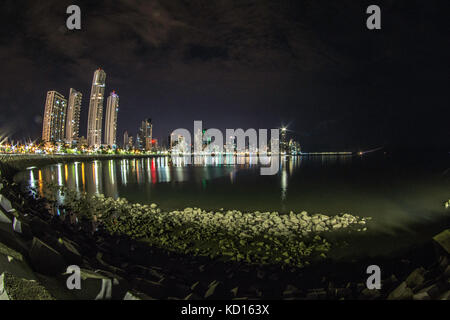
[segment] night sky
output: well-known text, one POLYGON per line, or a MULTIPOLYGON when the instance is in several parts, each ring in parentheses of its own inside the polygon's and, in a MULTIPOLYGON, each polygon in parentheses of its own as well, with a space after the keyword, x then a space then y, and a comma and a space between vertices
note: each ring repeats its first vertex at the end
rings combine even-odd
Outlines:
POLYGON ((94 71, 100 66, 107 72, 107 94, 115 89, 120 96, 118 128, 118 141, 122 142, 124 129, 135 136, 139 122, 148 117, 154 120, 154 136, 163 142, 171 131, 177 128, 192 129, 194 120, 203 120, 204 127, 231 128, 275 128, 285 124, 307 151, 369 149, 381 146, 393 148, 450 150, 449 76, 450 72, 450 1, 416 0, 375 1, 263 0, 125 0, 91 1, 63 0, 35 1, 1 0, 0 56, 1 60, 0 131, 9 133, 16 139, 40 137, 46 92, 55 89, 67 97, 71 86, 83 93, 81 135, 85 136, 91 83, 94 71), (66 7, 73 3, 82 8, 82 31, 69 31, 66 27, 66 7), (366 9, 369 4, 378 4, 382 11, 382 30, 371 31, 366 28, 366 9))

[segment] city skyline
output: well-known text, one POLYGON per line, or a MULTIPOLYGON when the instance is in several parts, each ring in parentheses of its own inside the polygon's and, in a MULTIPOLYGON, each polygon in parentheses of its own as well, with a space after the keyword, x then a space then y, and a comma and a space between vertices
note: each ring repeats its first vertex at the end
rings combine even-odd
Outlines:
MULTIPOLYGON (((3 54, 9 57, 2 86, 1 107, 9 110, 0 120, 0 127, 13 140, 32 140, 41 134, 43 117, 42 105, 49 88, 65 94, 68 85, 83 93, 88 102, 91 84, 87 79, 99 65, 108 72, 108 89, 118 89, 122 98, 121 109, 128 111, 118 120, 118 132, 134 131, 144 116, 151 116, 156 124, 152 133, 162 141, 173 128, 187 128, 194 120, 202 119, 209 128, 271 128, 285 124, 307 150, 354 150, 385 146, 398 149, 448 150, 446 90, 448 45, 444 18, 435 1, 428 3, 408 3, 404 1, 384 5, 384 29, 376 31, 367 30, 365 7, 355 2, 319 4, 312 1, 284 2, 278 4, 254 3, 242 7, 223 3, 188 4, 175 0, 172 5, 157 0, 154 8, 144 3, 124 4, 121 0, 113 10, 105 3, 94 5, 81 5, 83 20, 82 30, 68 31, 63 18, 67 5, 61 1, 51 0, 42 5, 32 3, 26 12, 12 7, 2 12, 4 21, 17 30, 13 38, 11 29, 5 28, 3 54), (196 19, 195 12, 209 12, 203 19, 196 19), (155 10, 161 13, 157 19, 151 14, 155 10), (40 17, 45 13, 45 24, 40 17)), ((87 136, 87 123, 82 119, 80 126, 81 136, 87 136)), ((86 119, 89 109, 86 102, 81 111, 81 118, 86 119)))
MULTIPOLYGON (((71 87, 68 100, 61 94, 53 90, 48 91, 44 111, 42 137, 43 142, 55 142, 60 143, 64 142, 70 145, 80 142, 85 137, 79 137, 79 131, 81 119, 82 101, 83 94, 71 87)), ((87 146, 95 148, 99 148, 100 146, 117 147, 117 128, 119 105, 119 96, 114 89, 107 98, 105 117, 103 117, 103 108, 104 94, 106 86, 106 72, 100 68, 94 70, 89 107, 89 115, 87 121, 88 126, 87 139, 87 146), (104 131, 104 137, 101 136, 104 131)), ((153 127, 151 118, 147 118, 140 123, 136 133, 136 148, 148 151, 152 150, 153 142, 152 129, 153 127)), ((126 147, 130 144, 131 134, 128 139, 128 133, 126 130, 127 141, 123 141, 122 147, 126 147)))

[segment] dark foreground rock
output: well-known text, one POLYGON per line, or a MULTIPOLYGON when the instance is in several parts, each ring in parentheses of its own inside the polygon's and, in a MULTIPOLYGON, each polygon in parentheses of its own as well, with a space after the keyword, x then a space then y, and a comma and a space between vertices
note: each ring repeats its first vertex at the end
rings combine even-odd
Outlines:
MULTIPOLYGON (((81 220, 75 223, 73 217, 52 215, 52 206, 46 201, 20 192, 18 186, 4 181, 0 209, 0 299, 20 300, 33 299, 130 300, 174 299, 194 300, 253 299, 320 300, 324 299, 343 300, 352 299, 375 300, 381 299, 412 300, 449 299, 449 233, 449 229, 436 236, 425 249, 428 265, 419 265, 412 263, 405 265, 401 273, 383 273, 382 290, 368 290, 363 282, 365 278, 355 276, 369 264, 368 260, 350 264, 338 265, 331 262, 302 269, 293 268, 289 269, 278 266, 254 266, 243 263, 222 261, 218 259, 182 255, 168 252, 128 238, 111 236, 98 225, 94 231, 91 221, 81 220), (80 274, 80 289, 67 286, 74 269, 70 267, 78 267, 80 274)), ((393 271, 400 261, 384 261, 393 271)))
POLYGON ((7 272, 5 272, 0 275, 0 300, 54 300, 54 297, 48 292, 46 288, 34 280, 28 280, 21 278, 15 276, 7 272))
POLYGON ((37 238, 33 238, 29 254, 30 260, 34 269, 38 272, 49 275, 56 275, 62 272, 67 268, 68 264, 64 260, 61 254, 56 250, 37 238))

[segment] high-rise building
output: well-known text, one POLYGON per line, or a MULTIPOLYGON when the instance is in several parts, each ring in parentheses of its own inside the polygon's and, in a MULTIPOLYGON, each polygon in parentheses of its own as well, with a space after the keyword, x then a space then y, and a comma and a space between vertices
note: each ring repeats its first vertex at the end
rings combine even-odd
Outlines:
POLYGON ((55 91, 48 91, 47 94, 44 114, 43 125, 42 140, 46 142, 62 142, 64 138, 67 106, 67 101, 62 94, 55 91))
POLYGON ((158 139, 152 139, 151 142, 152 146, 152 150, 156 151, 160 150, 159 149, 158 139))
POLYGON ((137 147, 141 149, 146 149, 144 150, 148 151, 152 150, 152 120, 149 118, 142 121, 141 126, 139 130, 137 141, 137 147))
POLYGON ((105 144, 111 147, 117 146, 116 145, 117 119, 119 106, 119 96, 113 90, 107 100, 106 116, 105 123, 105 144))
POLYGON ((129 146, 128 147, 129 139, 128 131, 125 131, 123 137, 123 149, 127 150, 129 146))
POLYGON ((279 151, 282 153, 287 153, 288 151, 287 131, 287 130, 288 129, 284 127, 280 129, 280 144, 279 151))
POLYGON ((103 113, 103 105, 105 86, 106 77, 106 73, 101 69, 95 71, 92 84, 90 100, 89 107, 88 122, 87 137, 89 147, 94 147, 98 148, 101 144, 102 129, 103 113))
POLYGON ((79 131, 80 115, 82 99, 82 94, 71 87, 68 102, 67 112, 66 127, 66 135, 65 135, 67 143, 72 144, 79 140, 79 131))

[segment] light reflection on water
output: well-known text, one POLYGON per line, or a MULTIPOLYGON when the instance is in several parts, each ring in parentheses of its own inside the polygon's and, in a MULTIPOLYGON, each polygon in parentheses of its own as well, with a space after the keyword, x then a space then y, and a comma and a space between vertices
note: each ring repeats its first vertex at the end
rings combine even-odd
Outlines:
MULTIPOLYGON (((256 174, 257 164, 257 158, 253 156, 242 156, 243 160, 231 155, 224 156, 196 156, 189 162, 201 164, 188 165, 189 160, 188 156, 129 159, 99 161, 75 162, 67 164, 61 164, 51 165, 42 169, 32 168, 28 170, 29 178, 26 182, 28 186, 42 194, 45 192, 44 185, 51 185, 65 186, 72 190, 98 195, 103 194, 108 197, 118 198, 120 196, 119 189, 131 184, 134 186, 139 185, 155 185, 163 183, 183 183, 189 181, 200 182, 204 189, 208 181, 228 176, 229 184, 236 183, 238 171, 252 170, 256 174)), ((282 201, 286 199, 289 182, 289 178, 301 164, 302 160, 300 156, 293 157, 281 157, 278 176, 280 187, 280 197, 282 201)), ((328 156, 321 160, 322 164, 351 161, 351 157, 345 156, 332 157, 328 156)), ((24 182, 23 176, 18 179, 24 182)))
MULTIPOLYGON (((298 212, 305 210, 312 213, 318 212, 331 215, 346 212, 356 215, 374 217, 381 224, 404 228, 406 222, 414 222, 421 219, 431 220, 434 214, 443 212, 442 202, 448 199, 450 188, 449 179, 431 171, 407 168, 401 164, 391 168, 389 164, 379 160, 370 162, 349 156, 281 157, 279 173, 274 176, 261 176, 258 165, 254 164, 254 157, 247 157, 242 161, 233 155, 209 157, 203 156, 196 160, 202 163, 198 165, 186 165, 189 159, 185 157, 165 157, 78 162, 48 166, 41 169, 32 168, 19 174, 16 178, 43 195, 47 184, 66 185, 69 189, 92 194, 103 194, 108 197, 126 197, 130 202, 149 203, 155 202, 168 209, 172 209, 197 206, 207 209, 227 208, 232 209, 288 212, 292 210, 298 212)), ((64 201, 64 195, 57 194, 58 201, 64 201)))
MULTIPOLYGON (((450 213, 445 211, 443 204, 450 196, 450 176, 442 174, 448 166, 448 160, 444 158, 441 165, 428 165, 428 161, 412 165, 402 159, 395 162, 383 158, 369 159, 347 156, 281 157, 279 172, 273 176, 261 176, 259 166, 254 163, 254 158, 246 157, 243 162, 231 155, 210 157, 200 157, 201 165, 186 165, 189 159, 185 157, 167 157, 74 162, 74 163, 51 165, 40 169, 31 168, 18 174, 16 180, 44 195, 48 184, 66 185, 69 189, 92 194, 102 194, 112 198, 124 197, 131 202, 146 203, 156 202, 166 209, 178 209, 197 206, 207 210, 227 209, 293 212, 305 211, 332 215, 346 212, 356 215, 373 217, 373 224, 369 230, 387 237, 384 243, 368 238, 368 243, 361 242, 361 251, 370 248, 374 251, 385 252, 410 242, 425 241, 445 227, 441 222, 450 213), (406 231, 406 237, 391 239, 399 230, 406 231), (426 227, 436 221, 440 221, 436 226, 426 227)), ((64 195, 57 192, 56 199, 64 203, 64 195)))

